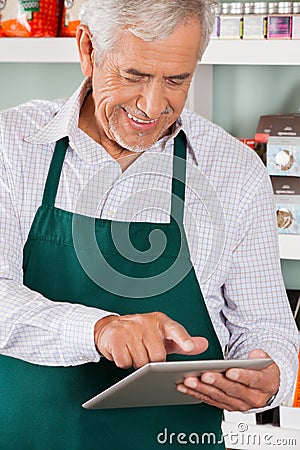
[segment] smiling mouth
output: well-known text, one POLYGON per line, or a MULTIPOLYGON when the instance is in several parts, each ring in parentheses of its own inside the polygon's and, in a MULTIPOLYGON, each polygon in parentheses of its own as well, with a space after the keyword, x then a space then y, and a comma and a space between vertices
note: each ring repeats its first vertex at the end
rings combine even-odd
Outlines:
POLYGON ((157 122, 158 122, 159 119, 149 120, 143 120, 131 115, 130 113, 126 112, 127 115, 129 119, 130 119, 137 123, 142 124, 153 124, 157 122))

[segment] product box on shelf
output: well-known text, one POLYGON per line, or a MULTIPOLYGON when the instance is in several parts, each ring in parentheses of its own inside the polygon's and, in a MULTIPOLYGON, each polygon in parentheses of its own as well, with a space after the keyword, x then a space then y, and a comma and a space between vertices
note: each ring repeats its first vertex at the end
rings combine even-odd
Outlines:
POLYGON ((252 3, 245 3, 244 7, 243 30, 243 39, 265 39, 267 35, 267 22, 268 4, 265 2, 256 2, 252 3))
POLYGON ((255 149, 255 140, 252 138, 239 138, 239 141, 243 143, 252 149, 255 149))
POLYGON ((60 19, 61 5, 61 0, 41 0, 37 1, 21 0, 5 0, 0 2, 0 20, 1 24, 0 33, 0 37, 57 37, 60 19))
POLYGON ((241 39, 243 32, 243 23, 244 3, 240 2, 235 2, 227 3, 221 3, 221 12, 219 18, 219 39, 241 39))
POLYGON ((292 27, 292 38, 295 39, 300 39, 300 2, 293 2, 293 8, 292 27))
POLYGON ((270 175, 291 176, 300 176, 300 114, 291 113, 293 114, 261 115, 255 135, 255 150, 266 164, 270 175))
POLYGON ((75 37, 77 28, 80 22, 80 11, 82 7, 85 0, 64 0, 64 5, 63 10, 61 27, 60 32, 60 36, 67 37, 75 37))
POLYGON ((275 136, 270 136, 268 141, 267 148, 267 165, 268 171, 270 175, 289 176, 296 176, 300 177, 300 137, 294 137, 290 138, 275 136))
POLYGON ((300 178, 296 177, 291 177, 271 176, 274 193, 277 221, 278 232, 281 234, 291 234, 300 235, 300 178))
POLYGON ((292 13, 293 11, 292 6, 292 2, 278 2, 278 13, 268 15, 267 22, 267 39, 290 39, 292 35, 292 13))
POLYGON ((289 137, 300 137, 300 114, 294 113, 285 114, 263 115, 260 116, 255 135, 255 141, 263 143, 267 143, 270 136, 289 137))

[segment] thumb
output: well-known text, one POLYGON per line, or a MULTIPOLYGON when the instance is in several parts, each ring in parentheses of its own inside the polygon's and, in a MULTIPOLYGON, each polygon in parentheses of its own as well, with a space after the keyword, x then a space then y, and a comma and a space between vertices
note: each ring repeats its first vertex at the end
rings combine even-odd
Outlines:
POLYGON ((270 357, 266 352, 261 349, 253 349, 253 350, 249 352, 248 357, 249 359, 262 358, 268 358, 270 357))
POLYGON ((189 355, 195 355, 205 352, 208 347, 208 342, 206 338, 202 337, 190 337, 190 339, 194 345, 192 350, 187 351, 182 348, 182 346, 178 345, 176 342, 172 341, 167 341, 166 344, 166 350, 168 354, 173 353, 189 355))

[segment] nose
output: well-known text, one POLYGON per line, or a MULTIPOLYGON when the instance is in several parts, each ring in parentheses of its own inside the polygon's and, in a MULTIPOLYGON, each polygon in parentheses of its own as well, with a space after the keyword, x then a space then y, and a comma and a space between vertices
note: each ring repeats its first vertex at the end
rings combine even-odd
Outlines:
POLYGON ((151 120, 158 118, 164 113, 165 113, 170 109, 168 101, 166 97, 165 88, 162 82, 152 80, 151 82, 145 84, 137 100, 136 105, 138 109, 145 113, 146 116, 151 120))

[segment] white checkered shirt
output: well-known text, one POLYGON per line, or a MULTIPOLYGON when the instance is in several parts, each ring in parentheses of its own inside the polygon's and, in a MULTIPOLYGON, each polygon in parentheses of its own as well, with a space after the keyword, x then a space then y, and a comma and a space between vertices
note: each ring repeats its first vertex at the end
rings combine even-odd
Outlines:
POLYGON ((277 362, 281 371, 281 384, 275 405, 292 394, 297 364, 298 336, 289 307, 281 274, 272 190, 267 172, 257 155, 221 129, 196 114, 184 110, 171 135, 158 141, 153 147, 145 152, 123 173, 119 164, 99 145, 77 127, 80 107, 90 85, 86 80, 70 99, 55 101, 33 101, 0 113, 0 178, 1 182, 0 227, 0 352, 35 363, 56 366, 78 365, 89 361, 98 362, 99 356, 94 344, 94 323, 109 312, 76 304, 53 302, 23 286, 22 258, 24 245, 35 214, 41 203, 44 186, 56 141, 65 135, 69 135, 70 143, 64 162, 55 205, 62 209, 108 219, 132 221, 168 222, 170 217, 173 139, 182 128, 188 139, 186 195, 184 223, 193 264, 213 324, 224 351, 231 358, 246 358, 249 351, 255 348, 262 348, 277 362), (101 172, 96 189, 91 181, 101 172))

